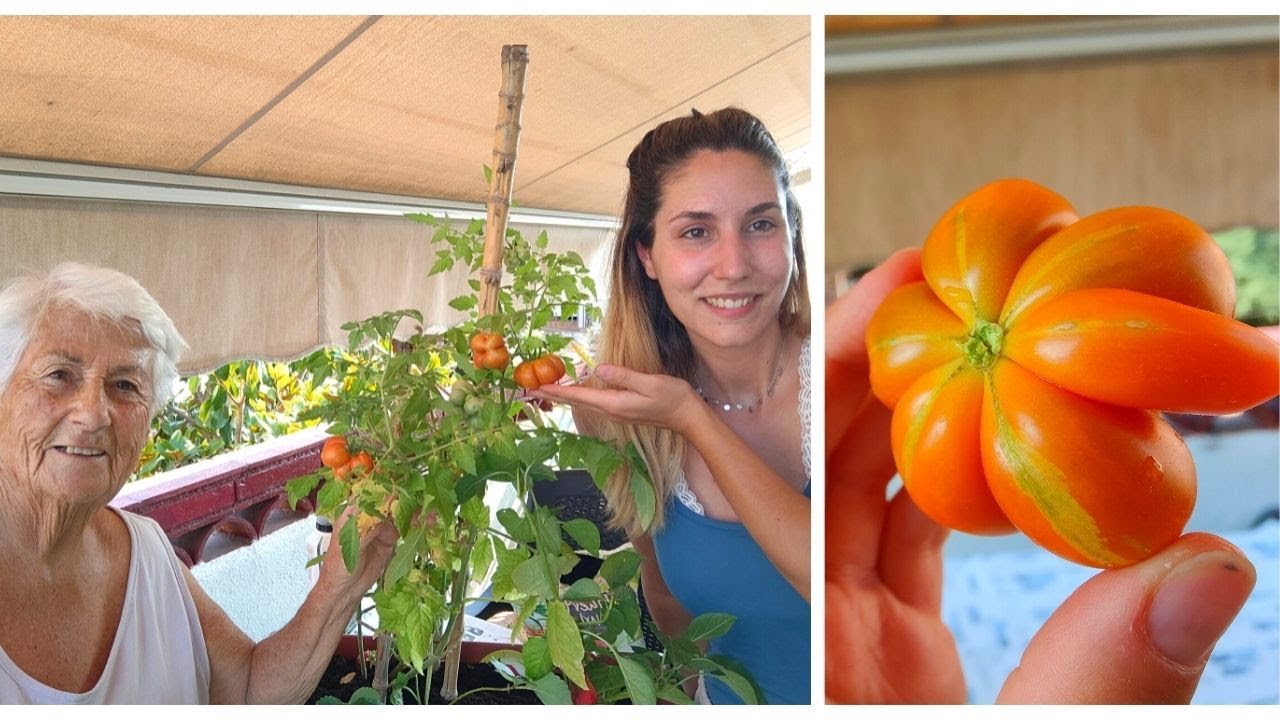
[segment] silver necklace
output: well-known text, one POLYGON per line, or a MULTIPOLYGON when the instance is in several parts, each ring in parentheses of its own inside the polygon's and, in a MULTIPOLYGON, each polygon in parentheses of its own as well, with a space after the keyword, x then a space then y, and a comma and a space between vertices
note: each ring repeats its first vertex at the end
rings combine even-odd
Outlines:
POLYGON ((763 404, 765 400, 773 395, 781 375, 783 355, 786 343, 784 338, 779 347, 779 352, 774 365, 774 370, 764 393, 750 402, 723 402, 712 398, 705 393, 700 380, 695 390, 706 403, 715 407, 723 412, 744 411, 752 413, 763 404))

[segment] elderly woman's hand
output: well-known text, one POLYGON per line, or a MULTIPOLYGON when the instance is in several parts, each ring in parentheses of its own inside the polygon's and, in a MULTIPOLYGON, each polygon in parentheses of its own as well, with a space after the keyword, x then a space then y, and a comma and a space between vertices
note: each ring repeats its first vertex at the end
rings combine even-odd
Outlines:
POLYGON ((646 374, 617 365, 601 364, 593 372, 594 377, 611 386, 605 389, 583 385, 544 385, 529 394, 533 397, 566 403, 577 408, 602 415, 615 422, 656 425, 683 433, 687 424, 695 421, 699 413, 689 411, 704 405, 690 385, 683 380, 663 374, 646 374))
MULTIPOLYGON (((905 491, 887 499, 886 488, 894 473, 889 437, 890 414, 870 392, 864 333, 874 309, 896 287, 921 278, 918 251, 898 252, 858 282, 850 293, 829 307, 827 318, 827 416, 826 611, 827 695, 835 702, 961 702, 967 697, 956 644, 941 619, 942 547, 948 532, 923 515, 905 491)), ((999 701, 1075 703, 1189 702, 1212 649, 1250 593, 1256 577, 1252 566, 1237 549, 1213 535, 1189 534, 1147 560, 1127 568, 1100 572, 1069 597, 1034 637, 1002 690, 999 701)))
POLYGON ((390 562, 399 536, 393 523, 388 520, 380 521, 360 537, 357 566, 349 573, 342 557, 341 543, 337 540, 346 522, 357 522, 359 510, 353 506, 341 514, 335 524, 333 536, 321 565, 320 582, 331 583, 345 594, 362 595, 375 583, 390 562))

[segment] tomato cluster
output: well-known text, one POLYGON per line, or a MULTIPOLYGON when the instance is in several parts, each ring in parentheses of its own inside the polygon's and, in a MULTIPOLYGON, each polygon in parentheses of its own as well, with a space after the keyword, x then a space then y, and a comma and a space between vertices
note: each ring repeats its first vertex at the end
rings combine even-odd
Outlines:
POLYGON ((566 373, 566 366, 562 359, 554 354, 547 354, 522 363, 515 368, 514 379, 517 385, 527 390, 533 390, 543 385, 555 383, 561 379, 566 373))
POLYGON ((1219 414, 1245 410, 1280 393, 1280 351, 1266 335, 1231 318, 1236 293, 1231 268, 1214 239, 1185 217, 1153 207, 1122 207, 1079 218, 1065 198, 1026 180, 1002 180, 981 188, 949 209, 927 237, 920 259, 925 280, 896 289, 873 315, 867 337, 873 391, 893 412, 891 443, 897 467, 914 502, 935 521, 952 528, 985 535, 1020 530, 1037 543, 1068 560, 1095 567, 1123 567, 1150 556, 1181 535, 1195 500, 1195 470, 1187 445, 1155 411, 1219 414))
POLYGON ((501 334, 480 331, 470 338, 469 345, 472 352, 473 364, 478 368, 493 370, 504 370, 510 362, 510 353, 501 334))
POLYGON ((325 441, 321 450, 321 461, 324 466, 330 468, 337 479, 344 479, 352 472, 357 470, 362 474, 366 475, 372 471, 374 465, 371 455, 366 451, 360 451, 354 455, 350 454, 346 439, 341 436, 332 436, 325 441))

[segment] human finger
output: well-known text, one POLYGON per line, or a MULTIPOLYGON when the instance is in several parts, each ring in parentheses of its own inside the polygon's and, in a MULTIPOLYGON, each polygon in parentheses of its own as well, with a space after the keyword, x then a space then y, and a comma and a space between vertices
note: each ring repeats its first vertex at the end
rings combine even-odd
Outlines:
POLYGON ((827 479, 825 536, 828 580, 836 580, 848 574, 865 572, 875 567, 886 508, 886 486, 893 473, 892 457, 887 450, 889 443, 889 412, 876 398, 867 394, 855 414, 854 423, 861 431, 846 434, 828 456, 826 475, 827 479))
POLYGON ((860 278, 850 291, 829 306, 826 316, 826 422, 828 451, 848 429, 858 405, 849 398, 860 398, 869 391, 869 371, 865 341, 866 329, 875 310, 892 290, 906 283, 922 278, 918 248, 908 248, 894 253, 883 263, 860 278))
POLYGON ((1029 644, 1019 667, 1011 674, 1000 694, 999 702, 1092 703, 1187 703, 1192 698, 1212 649, 1242 607, 1256 581, 1256 570, 1240 550, 1214 535, 1195 533, 1186 535, 1148 560, 1126 568, 1101 572, 1079 588, 1053 614, 1029 644))
POLYGON ((889 504, 882 534, 878 565, 881 580, 903 603, 935 615, 941 612, 943 547, 950 531, 922 513, 904 489, 900 489, 889 504))
POLYGON ((526 392, 527 398, 540 399, 545 399, 557 402, 561 402, 576 406, 581 405, 597 405, 610 391, 585 385, 569 384, 548 384, 526 392))

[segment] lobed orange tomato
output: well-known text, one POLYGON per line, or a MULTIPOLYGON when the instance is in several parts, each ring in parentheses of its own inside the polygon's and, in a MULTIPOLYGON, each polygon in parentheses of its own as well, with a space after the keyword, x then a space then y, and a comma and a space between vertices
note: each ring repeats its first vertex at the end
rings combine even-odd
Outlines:
POLYGON ((351 458, 345 437, 339 436, 331 436, 323 443, 320 455, 322 464, 331 469, 337 469, 347 464, 351 458))
POLYGON ((1262 332, 1231 319, 1236 289, 1227 259, 1211 237, 1187 218, 1153 207, 1123 207, 1079 218, 1064 198, 1030 181, 1010 179, 984 186, 949 209, 927 237, 920 259, 926 281, 906 285, 891 293, 872 317, 867 334, 873 392, 893 411, 891 442, 897 468, 915 504, 938 523, 970 533, 995 534, 1019 530, 1047 549, 1074 562, 1097 567, 1123 567, 1150 556, 1180 536, 1195 502, 1195 469, 1186 444, 1155 410, 1216 414, 1244 410, 1280 394, 1280 348, 1262 332))
POLYGON ((510 355, 502 335, 481 331, 470 338, 469 343, 472 353, 473 364, 478 368, 494 370, 503 370, 509 365, 510 355))
POLYGON ((521 364, 517 366, 514 372, 514 380, 520 387, 530 390, 536 389, 543 385, 558 382, 566 373, 566 368, 562 359, 554 354, 547 354, 521 364))

